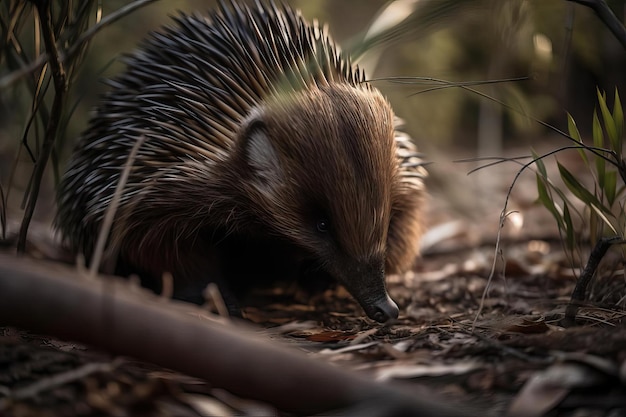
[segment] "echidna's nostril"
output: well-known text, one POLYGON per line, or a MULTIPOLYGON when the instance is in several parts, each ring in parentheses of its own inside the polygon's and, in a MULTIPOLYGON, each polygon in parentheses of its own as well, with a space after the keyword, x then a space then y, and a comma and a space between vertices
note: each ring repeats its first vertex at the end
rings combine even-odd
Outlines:
POLYGON ((378 303, 376 303, 374 307, 374 311, 371 318, 381 323, 387 322, 389 320, 398 318, 399 313, 399 309, 397 305, 391 298, 387 297, 387 298, 378 303))

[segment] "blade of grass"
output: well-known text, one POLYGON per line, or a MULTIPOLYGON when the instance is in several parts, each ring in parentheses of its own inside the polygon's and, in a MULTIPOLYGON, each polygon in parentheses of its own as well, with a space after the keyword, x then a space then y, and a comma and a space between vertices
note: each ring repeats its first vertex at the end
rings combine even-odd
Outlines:
POLYGON ((538 201, 552 214, 556 221, 559 229, 563 230, 565 227, 565 223, 563 217, 557 207, 546 187, 545 180, 540 174, 536 175, 538 194, 538 201))
MULTIPOLYGON (((620 98, 619 93, 616 86, 615 91, 613 112, 612 116, 616 126, 617 134, 618 138, 623 138, 624 132, 624 116, 620 98)), ((621 160, 622 156, 622 146, 620 142, 620 146, 616 149, 614 149, 617 155, 618 160, 621 160)))
POLYGON ((617 133, 617 129, 611 113, 608 108, 606 101, 606 94, 601 93, 599 89, 597 89, 597 93, 598 101, 603 119, 604 127, 608 137, 611 149, 615 150, 621 147, 620 137, 618 137, 617 133))
MULTIPOLYGON (((600 147, 604 146, 604 134, 596 111, 594 111, 593 119, 592 124, 592 130, 593 142, 595 147, 600 147)), ((596 171, 597 175, 597 180, 599 185, 603 190, 605 181, 606 164, 604 159, 596 155, 595 160, 596 171)))
POLYGON ((593 205, 610 214, 610 210, 600 202, 596 196, 587 190, 587 188, 582 185, 570 171, 557 161, 559 172, 563 181, 567 187, 579 200, 587 205, 593 205))
POLYGON ((617 171, 608 171, 605 176, 604 194, 608 203, 609 207, 612 207, 615 201, 616 196, 617 184, 617 171))
POLYGON ((575 231, 569 208, 569 204, 565 201, 563 201, 563 217, 564 225, 566 240, 566 246, 568 250, 573 251, 576 245, 576 241, 574 231, 575 231))
MULTIPOLYGON (((582 147, 584 144, 579 131, 577 127, 576 123, 569 111, 567 114, 568 132, 573 139, 581 144, 582 147)), ((582 159, 589 168, 589 162, 585 150, 581 147, 578 151, 582 159)))
POLYGON ((614 234, 617 234, 617 232, 611 221, 609 219, 600 209, 593 204, 590 204, 591 207, 602 221, 603 221, 603 223, 609 227, 614 234))

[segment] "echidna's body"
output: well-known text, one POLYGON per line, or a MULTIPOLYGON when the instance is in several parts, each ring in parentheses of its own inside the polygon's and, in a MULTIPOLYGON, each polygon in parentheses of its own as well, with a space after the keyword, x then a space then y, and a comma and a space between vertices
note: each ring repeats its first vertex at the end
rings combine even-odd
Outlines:
POLYGON ((127 60, 128 70, 113 81, 79 145, 60 186, 57 225, 74 250, 90 255, 104 214, 132 147, 140 137, 145 137, 124 190, 109 241, 121 269, 139 272, 147 285, 158 289, 162 272, 173 273, 175 297, 197 299, 207 282, 213 280, 230 292, 257 279, 256 274, 287 275, 299 273, 304 262, 345 285, 371 317, 382 320, 397 316, 398 310, 385 291, 384 272, 399 272, 409 267, 415 258, 422 224, 423 170, 410 142, 394 132, 392 111, 383 97, 363 81, 362 73, 347 62, 317 25, 309 25, 292 9, 261 6, 251 8, 230 4, 207 16, 183 16, 176 19, 177 26, 152 35, 138 51, 127 60))

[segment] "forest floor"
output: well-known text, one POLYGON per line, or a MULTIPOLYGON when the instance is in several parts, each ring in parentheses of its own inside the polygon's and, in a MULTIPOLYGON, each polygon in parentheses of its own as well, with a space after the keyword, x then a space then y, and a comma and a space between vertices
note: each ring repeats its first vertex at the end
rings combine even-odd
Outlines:
MULTIPOLYGON (((564 250, 549 214, 531 203, 536 196, 532 176, 520 182, 508 210, 518 210, 520 218, 510 217, 496 249, 499 216, 508 184, 501 184, 495 203, 486 212, 460 218, 442 205, 447 196, 435 194, 431 200, 431 217, 435 225, 427 237, 423 257, 412 273, 389 277, 389 293, 402 309, 399 318, 382 326, 366 318, 357 303, 340 287, 310 297, 295 287, 279 287, 257 293, 243 313, 246 320, 255 324, 262 336, 305 353, 313 360, 324 361, 384 383, 399 381, 425 386, 452 401, 474 405, 486 416, 626 416, 626 335, 625 316, 626 279, 621 254, 613 248, 605 257, 588 292, 586 302, 579 308, 576 326, 565 327, 562 322, 566 306, 590 248, 582 249, 581 262, 574 266, 564 250), (484 222, 474 220, 484 215, 484 222)), ((0 416, 62 416, 113 415, 118 416, 283 415, 267 404, 243 399, 209 386, 201 380, 130 359, 120 360, 94 348, 6 327, 0 329, 0 416)))

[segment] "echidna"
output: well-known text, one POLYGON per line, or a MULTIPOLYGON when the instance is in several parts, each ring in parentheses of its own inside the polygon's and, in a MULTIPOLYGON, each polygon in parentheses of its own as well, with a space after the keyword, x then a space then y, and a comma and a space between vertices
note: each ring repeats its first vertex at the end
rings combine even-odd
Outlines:
POLYGON ((151 34, 139 50, 126 59, 127 70, 112 81, 80 142, 59 188, 56 224, 72 249, 90 256, 104 216, 131 149, 140 137, 146 138, 134 161, 108 241, 117 261, 117 273, 138 272, 143 284, 159 292, 162 274, 169 271, 174 277, 174 297, 199 302, 204 286, 213 280, 225 294, 234 294, 267 278, 296 276, 305 272, 307 279, 333 278, 346 287, 370 317, 381 322, 398 316, 398 308, 385 289, 385 273, 397 273, 410 267, 416 256, 423 225, 424 169, 412 143, 394 128, 394 113, 385 98, 366 82, 362 71, 351 64, 317 23, 309 24, 297 12, 285 6, 267 5, 244 6, 224 0, 216 12, 175 17, 176 25, 151 34))

